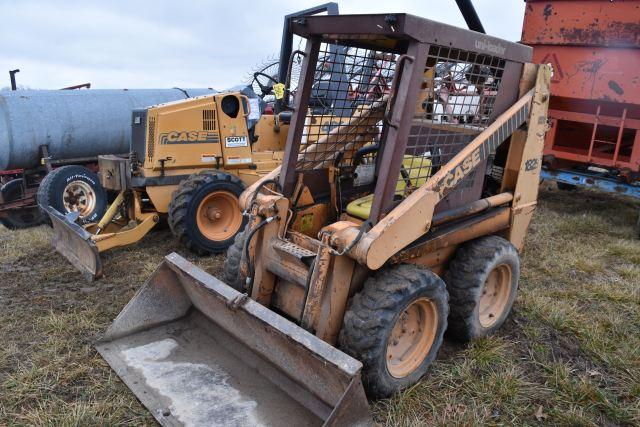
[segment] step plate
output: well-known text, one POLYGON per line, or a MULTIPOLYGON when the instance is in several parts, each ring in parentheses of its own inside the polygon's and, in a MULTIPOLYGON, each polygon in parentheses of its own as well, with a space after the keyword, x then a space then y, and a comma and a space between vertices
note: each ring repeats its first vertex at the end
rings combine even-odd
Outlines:
POLYGON ((296 258, 301 260, 315 257, 316 253, 306 249, 289 241, 278 239, 273 242, 273 248, 291 255, 296 258))

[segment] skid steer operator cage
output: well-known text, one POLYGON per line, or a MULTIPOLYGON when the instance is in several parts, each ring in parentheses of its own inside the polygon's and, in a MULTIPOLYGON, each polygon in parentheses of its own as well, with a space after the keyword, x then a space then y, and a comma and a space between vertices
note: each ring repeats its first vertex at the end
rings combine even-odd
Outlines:
MULTIPOLYGON (((299 85, 295 97, 295 113, 290 128, 280 182, 286 195, 290 196, 300 175, 313 194, 326 194, 330 189, 328 169, 338 166, 340 175, 340 194, 358 194, 358 167, 364 163, 375 164, 375 174, 370 181, 368 192, 376 188, 369 218, 374 224, 416 188, 424 184, 518 98, 518 84, 523 64, 531 59, 531 48, 406 14, 389 15, 350 15, 302 18, 292 23, 293 32, 307 40, 299 85)), ((450 209, 480 198, 486 167, 486 162, 458 184, 440 204, 440 208, 450 209)))

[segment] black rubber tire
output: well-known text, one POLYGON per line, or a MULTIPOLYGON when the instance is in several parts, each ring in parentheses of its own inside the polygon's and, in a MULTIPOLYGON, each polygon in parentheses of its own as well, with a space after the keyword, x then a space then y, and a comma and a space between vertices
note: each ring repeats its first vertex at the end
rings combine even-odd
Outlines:
MULTIPOLYGON (((233 244, 235 235, 223 241, 214 241, 207 238, 201 233, 197 226, 196 217, 198 206, 205 196, 214 191, 226 191, 239 198, 245 187, 244 183, 237 177, 227 173, 216 171, 203 171, 193 175, 181 182, 177 190, 173 193, 168 212, 168 223, 174 235, 190 250, 200 255, 216 254, 224 252, 233 244)), ((243 219, 238 231, 243 230, 246 224, 246 218, 243 219)))
POLYGON ((454 258, 450 264, 445 279, 450 297, 450 311, 448 336, 457 340, 465 342, 494 333, 507 319, 517 295, 517 291, 520 272, 520 259, 517 249, 507 240, 498 236, 486 236, 466 243, 458 249, 454 258), (505 263, 509 265, 512 276, 510 294, 504 310, 490 327, 485 327, 480 323, 479 312, 479 304, 485 282, 490 272, 497 266, 505 263))
POLYGON ((93 172, 85 167, 77 165, 68 165, 56 169, 46 175, 40 184, 37 195, 37 201, 46 218, 49 216, 43 211, 46 207, 50 206, 62 214, 66 214, 69 212, 65 209, 63 198, 64 194, 64 190, 68 183, 74 181, 82 181, 88 184, 95 195, 96 199, 96 203, 94 209, 86 215, 80 217, 81 221, 87 223, 99 221, 104 215, 108 206, 108 197, 106 192, 100 183, 98 176, 93 172))
POLYGON ((447 328, 448 306, 448 297, 445 284, 442 279, 429 270, 412 265, 399 265, 385 269, 376 275, 367 279, 362 290, 352 298, 345 314, 339 338, 339 347, 348 354, 363 362, 362 380, 367 394, 370 398, 382 398, 390 396, 415 383, 426 373, 429 367, 435 359, 442 344, 444 332, 447 328), (424 297, 431 299, 437 307, 438 324, 432 346, 421 364, 408 375, 402 378, 395 378, 388 372, 386 359, 387 351, 387 343, 399 315, 415 300, 424 297))
POLYGON ((557 181, 557 186, 559 190, 568 191, 574 191, 578 188, 574 185, 569 184, 567 183, 557 181))
MULTIPOLYGON (((0 223, 7 228, 12 230, 23 229, 39 225, 43 222, 44 218, 39 208, 33 207, 34 208, 15 209, 7 212, 7 217, 0 217, 0 223)), ((22 179, 14 179, 4 184, 0 189, 1 200, 4 202, 10 202, 23 198, 22 179)))
POLYGON ((246 239, 246 229, 236 234, 233 244, 228 248, 224 265, 223 274, 223 278, 224 282, 239 292, 246 292, 246 276, 240 273, 240 264, 246 239))

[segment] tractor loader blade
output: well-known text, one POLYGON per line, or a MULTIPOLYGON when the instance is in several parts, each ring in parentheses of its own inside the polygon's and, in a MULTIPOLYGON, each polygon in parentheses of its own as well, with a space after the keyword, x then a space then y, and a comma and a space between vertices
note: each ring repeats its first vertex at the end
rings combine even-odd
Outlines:
POLYGON ((274 312, 247 297, 175 254, 170 254, 165 259, 114 321, 96 345, 97 350, 162 425, 368 425, 372 423, 368 405, 360 379, 361 363, 274 312))
POLYGON ((51 220, 53 228, 53 235, 52 244, 56 251, 65 257, 76 269, 80 271, 87 280, 90 281, 102 277, 102 265, 99 254, 99 251, 92 239, 92 235, 81 226, 76 223, 72 212, 66 216, 49 206, 46 210, 51 220))

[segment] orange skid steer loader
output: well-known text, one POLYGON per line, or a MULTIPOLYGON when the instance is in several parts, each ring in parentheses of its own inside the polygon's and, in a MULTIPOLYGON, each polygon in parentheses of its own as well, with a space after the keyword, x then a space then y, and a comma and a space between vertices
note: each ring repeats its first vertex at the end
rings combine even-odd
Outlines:
POLYGON ((96 348, 162 425, 359 425, 372 423, 367 398, 387 397, 419 381, 435 359, 447 328, 454 339, 467 340, 493 333, 506 320, 516 296, 519 276, 519 255, 536 203, 543 142, 547 126, 550 68, 530 64, 531 48, 406 14, 311 16, 292 22, 292 31, 306 40, 304 59, 282 165, 244 191, 239 202, 249 216, 247 226, 228 250, 223 282, 204 272, 174 253, 168 256, 117 317, 96 348), (350 80, 338 91, 347 107, 331 110, 329 132, 319 135, 309 119, 309 95, 321 85, 322 70, 345 64, 350 80), (389 82, 388 88, 368 91, 374 75, 389 82), (327 64, 325 52, 337 45, 345 48, 327 64))

